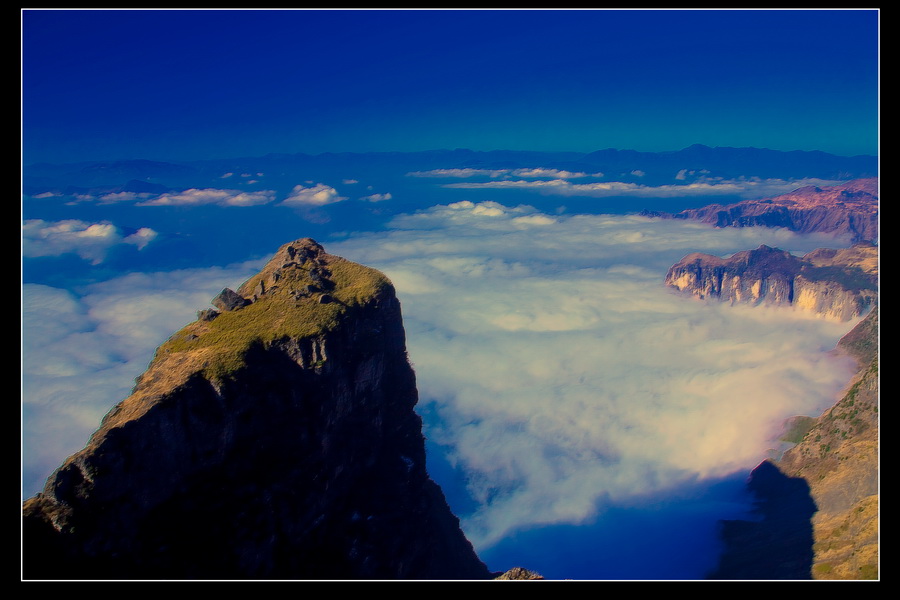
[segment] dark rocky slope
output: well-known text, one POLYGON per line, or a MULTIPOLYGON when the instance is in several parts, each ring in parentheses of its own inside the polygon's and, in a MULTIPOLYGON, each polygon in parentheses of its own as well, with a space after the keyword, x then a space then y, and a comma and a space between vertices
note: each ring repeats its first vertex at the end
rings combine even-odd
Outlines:
POLYGON ((23 575, 25 579, 483 579, 491 576, 461 531, 438 486, 427 476, 421 421, 413 409, 418 399, 414 373, 407 359, 400 306, 390 282, 378 272, 328 254, 317 243, 306 238, 283 246, 265 268, 233 294, 225 293, 216 299, 221 311, 209 309, 162 345, 131 395, 110 411, 83 450, 70 457, 49 479, 43 491, 23 504, 23 575))

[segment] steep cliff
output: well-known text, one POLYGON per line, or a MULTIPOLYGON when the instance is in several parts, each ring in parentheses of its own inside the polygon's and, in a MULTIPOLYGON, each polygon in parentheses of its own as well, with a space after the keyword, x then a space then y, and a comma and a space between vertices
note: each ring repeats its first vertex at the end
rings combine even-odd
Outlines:
POLYGON ((727 521, 721 524, 725 550, 718 568, 709 577, 713 579, 819 579, 862 580, 879 578, 879 468, 878 329, 877 312, 873 311, 839 342, 838 349, 856 358, 860 369, 839 401, 817 418, 797 421, 802 424, 802 432, 788 432, 785 440, 798 442, 778 459, 764 461, 750 475, 747 486, 755 494, 758 519, 751 521, 727 521))
POLYGON ((439 487, 427 476, 421 421, 413 409, 417 401, 415 376, 407 358, 400 306, 390 282, 380 273, 329 254, 313 240, 304 239, 282 246, 263 270, 234 292, 225 289, 199 317, 164 343, 128 398, 109 412, 84 449, 67 459, 49 479, 43 491, 23 504, 23 574, 26 579, 485 579, 491 576, 464 536, 439 487))
POLYGON ((751 472, 748 484, 756 499, 756 520, 725 521, 721 528, 725 549, 719 567, 709 575, 713 579, 873 579, 878 577, 878 327, 876 307, 878 296, 878 248, 864 242, 845 249, 817 249, 800 258, 766 245, 725 258, 696 253, 688 255, 668 271, 665 284, 700 297, 738 303, 785 305, 846 321, 869 313, 839 344, 837 349, 856 358, 860 369, 839 401, 817 418, 799 417, 791 422, 783 441, 795 444, 777 460, 765 461, 751 472))
POLYGON ((859 244, 847 249, 818 249, 802 257, 796 257, 785 251, 763 245, 754 250, 738 252, 726 259, 711 255, 694 253, 688 255, 669 269, 665 279, 666 285, 702 298, 711 298, 733 303, 780 305, 792 305, 800 309, 843 320, 849 320, 865 313, 873 304, 877 296, 878 262, 878 249, 870 244, 859 244))
POLYGON ((817 579, 872 579, 878 576, 879 411, 878 346, 878 315, 874 311, 839 342, 839 349, 855 357, 860 368, 847 390, 838 402, 818 417, 796 446, 787 450, 777 463, 778 468, 789 477, 802 478, 809 482, 810 494, 818 509, 812 521, 814 536, 812 576, 817 579))

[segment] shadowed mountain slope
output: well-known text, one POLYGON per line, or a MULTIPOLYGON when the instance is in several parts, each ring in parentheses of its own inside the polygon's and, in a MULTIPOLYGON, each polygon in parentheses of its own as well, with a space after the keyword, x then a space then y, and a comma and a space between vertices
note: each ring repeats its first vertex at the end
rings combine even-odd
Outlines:
POLYGON ((710 579, 794 579, 871 580, 879 577, 879 507, 878 328, 877 313, 873 311, 839 342, 838 349, 856 358, 861 368, 839 401, 817 418, 803 421, 798 443, 776 460, 766 460, 750 474, 748 485, 756 497, 758 521, 727 521, 722 523, 722 538, 726 546, 721 561, 710 579))
POLYGON ((413 409, 417 401, 416 378, 407 358, 400 306, 390 282, 381 273, 329 254, 313 240, 303 239, 282 246, 267 265, 236 292, 223 291, 199 317, 164 343, 128 398, 111 410, 83 449, 66 460, 48 480, 43 491, 24 503, 23 568, 25 579, 485 579, 491 576, 464 536, 441 491, 426 473, 421 420, 413 409))

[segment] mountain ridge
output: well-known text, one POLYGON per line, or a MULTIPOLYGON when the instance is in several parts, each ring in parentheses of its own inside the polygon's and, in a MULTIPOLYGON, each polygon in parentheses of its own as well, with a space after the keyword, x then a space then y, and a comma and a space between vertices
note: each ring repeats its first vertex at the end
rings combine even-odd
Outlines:
MULTIPOLYGON (((447 155, 465 156, 478 155, 556 155, 570 157, 582 157, 607 158, 620 155, 630 157, 646 156, 699 155, 708 155, 718 153, 738 154, 745 156, 749 153, 766 154, 774 156, 833 157, 840 159, 857 159, 874 160, 876 156, 867 154, 849 155, 839 155, 817 150, 781 150, 753 147, 711 146, 697 143, 676 150, 650 151, 610 148, 586 151, 492 149, 488 150, 478 150, 467 148, 444 148, 425 150, 395 151, 356 151, 309 153, 303 152, 289 153, 285 152, 273 153, 257 156, 236 157, 227 159, 208 159, 212 162, 270 157, 291 158, 307 158, 337 156, 360 156, 364 155, 385 156, 396 156, 435 155, 443 157, 447 155)), ((92 160, 75 163, 58 163, 42 162, 25 165, 27 169, 53 168, 66 165, 89 169, 101 165, 125 166, 131 164, 146 164, 157 168, 166 165, 180 165, 208 161, 133 158, 135 159, 119 159, 92 160)))
POLYGON ((259 156, 196 160, 151 161, 142 159, 95 161, 67 164, 40 163, 23 167, 23 182, 26 193, 39 193, 49 188, 84 187, 121 185, 130 179, 143 179, 178 187, 199 185, 198 179, 207 178, 210 183, 221 179, 222 173, 227 171, 276 172, 287 164, 293 169, 302 167, 316 173, 342 173, 370 168, 381 175, 395 168, 399 176, 411 171, 445 168, 473 168, 541 167, 573 170, 602 171, 611 177, 627 176, 636 171, 643 172, 638 181, 677 184, 679 174, 694 172, 690 177, 717 178, 759 177, 763 178, 843 180, 878 176, 877 157, 866 155, 847 157, 816 151, 785 151, 756 148, 709 147, 696 144, 679 150, 657 152, 609 149, 590 151, 476 150, 464 149, 384 152, 300 153, 275 153, 259 156))
POLYGON ((793 306, 799 309, 846 321, 864 315, 876 302, 878 290, 878 248, 870 244, 858 244, 846 249, 817 249, 799 258, 783 250, 762 245, 756 249, 738 252, 727 258, 700 253, 691 253, 670 268, 665 277, 665 285, 702 299, 711 298, 735 304, 755 304, 793 306))
POLYGON ((848 236, 852 243, 865 242, 876 242, 878 238, 878 207, 879 201, 878 178, 871 177, 857 179, 831 186, 805 186, 784 194, 757 200, 745 200, 727 205, 713 204, 672 214, 644 211, 643 215, 667 218, 696 220, 719 228, 756 226, 781 227, 800 233, 820 232, 848 236))
POLYGON ((240 288, 245 302, 199 311, 198 318, 164 343, 131 395, 110 411, 83 450, 68 458, 48 480, 43 492, 23 502, 23 574, 28 579, 486 579, 492 576, 466 540, 439 487, 427 475, 420 417, 412 410, 417 401, 414 373, 407 358, 399 302, 388 279, 381 273, 327 253, 309 238, 283 245, 262 271, 240 288))
POLYGON ((858 370, 836 402, 818 417, 803 419, 799 440, 788 434, 784 440, 794 442, 781 456, 764 461, 748 475, 748 489, 754 494, 757 519, 726 521, 721 524, 721 535, 725 548, 718 567, 710 574, 709 579, 768 579, 871 580, 879 578, 879 444, 878 312, 873 310, 838 342, 836 351, 853 357, 857 362, 858 370))

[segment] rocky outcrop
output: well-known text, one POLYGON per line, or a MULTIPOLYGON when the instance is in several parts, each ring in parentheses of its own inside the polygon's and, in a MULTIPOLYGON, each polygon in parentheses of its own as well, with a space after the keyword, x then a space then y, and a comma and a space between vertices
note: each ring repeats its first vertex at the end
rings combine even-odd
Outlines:
POLYGON ((494 580, 544 580, 544 577, 538 573, 521 567, 514 567, 495 577, 494 580))
POLYGON ((728 205, 714 204, 695 209, 690 209, 674 214, 643 212, 649 216, 697 220, 718 227, 748 227, 753 226, 782 227, 800 233, 830 233, 849 237, 852 243, 865 242, 878 242, 878 182, 877 178, 856 179, 839 185, 823 187, 806 186, 780 196, 756 200, 748 200, 728 205))
POLYGON ((413 409, 417 401, 415 376, 407 358, 400 306, 390 282, 379 272, 328 254, 313 240, 305 239, 284 245, 262 271, 239 288, 227 306, 243 306, 199 319, 164 342, 129 396, 108 413, 83 450, 68 458, 48 480, 43 491, 23 504, 23 574, 25 579, 485 579, 492 577, 465 538, 439 487, 427 475, 421 421, 413 409))
POLYGON ((242 308, 251 302, 229 288, 224 288, 211 302, 218 310, 227 311, 236 310, 242 308))
POLYGON ((722 538, 726 548, 718 567, 709 577, 713 579, 814 579, 869 580, 878 578, 879 551, 878 416, 878 314, 873 311, 839 342, 838 350, 857 358, 860 369, 839 401, 805 427, 799 441, 778 459, 765 461, 751 472, 747 485, 756 498, 757 520, 726 521, 722 523, 722 538))
POLYGON ((710 298, 737 304, 791 305, 800 309, 835 319, 850 320, 863 314, 871 308, 877 298, 878 248, 870 244, 860 244, 851 248, 838 250, 824 249, 815 250, 801 258, 779 249, 762 245, 754 250, 738 252, 728 258, 698 253, 691 253, 669 269, 665 279, 666 285, 701 298, 710 298))

